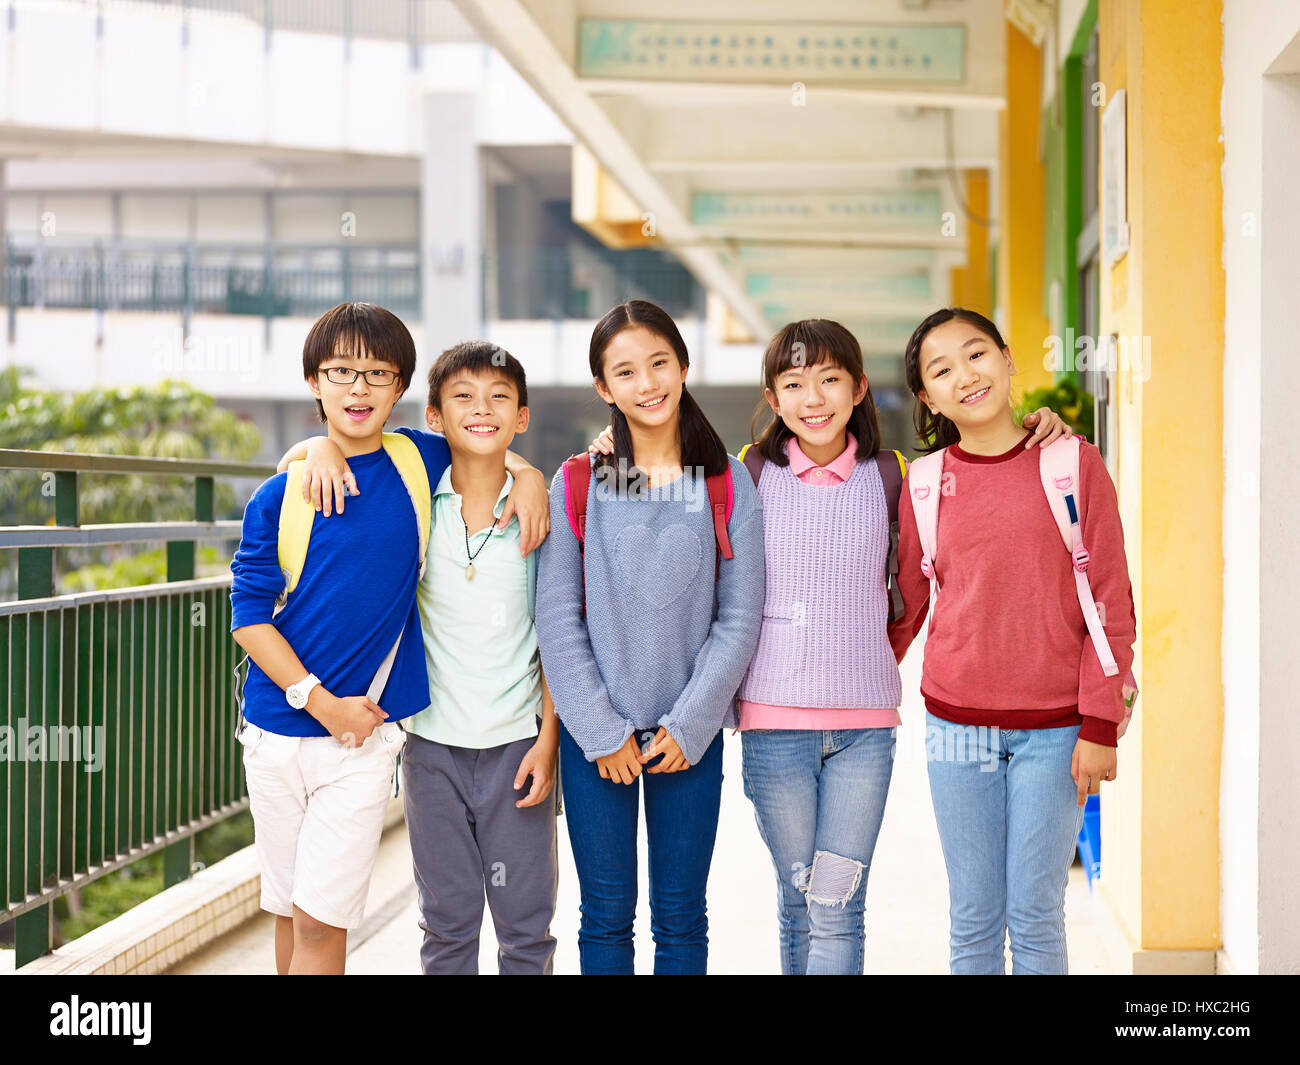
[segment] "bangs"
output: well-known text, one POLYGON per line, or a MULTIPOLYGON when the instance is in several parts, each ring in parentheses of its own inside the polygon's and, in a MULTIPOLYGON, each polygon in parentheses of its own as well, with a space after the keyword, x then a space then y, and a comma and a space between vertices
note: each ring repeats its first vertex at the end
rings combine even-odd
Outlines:
POLYGON ((303 355, 304 374, 314 375, 325 361, 336 357, 368 359, 389 362, 398 368, 399 377, 404 388, 408 386, 415 370, 416 354, 412 337, 400 319, 382 307, 365 303, 340 304, 327 312, 313 326, 304 344, 303 355))
POLYGON ((778 332, 769 344, 764 357, 765 386, 774 390, 777 378, 788 371, 817 366, 824 363, 839 367, 856 379, 864 374, 860 345, 854 336, 843 326, 834 321, 815 319, 790 323, 778 332))
POLYGON ((528 406, 526 375, 522 364, 505 349, 487 340, 465 341, 444 351, 435 362, 428 375, 428 406, 441 410, 441 390, 447 381, 462 373, 473 375, 494 374, 512 383, 517 393, 518 407, 528 406))

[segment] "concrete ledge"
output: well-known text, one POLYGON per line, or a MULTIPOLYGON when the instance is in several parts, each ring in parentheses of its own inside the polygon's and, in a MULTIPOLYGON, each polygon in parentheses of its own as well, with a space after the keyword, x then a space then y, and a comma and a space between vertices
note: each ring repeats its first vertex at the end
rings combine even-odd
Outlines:
POLYGON ((1180 951, 1176 950, 1147 950, 1133 951, 1133 975, 1216 975, 1216 949, 1180 951))
MULTIPOLYGON (((259 913, 260 875, 256 849, 252 844, 182 882, 155 895, 124 914, 16 971, 17 975, 46 975, 155 974, 163 971, 259 913)), ((392 799, 385 816, 385 831, 403 820, 401 799, 392 799)))

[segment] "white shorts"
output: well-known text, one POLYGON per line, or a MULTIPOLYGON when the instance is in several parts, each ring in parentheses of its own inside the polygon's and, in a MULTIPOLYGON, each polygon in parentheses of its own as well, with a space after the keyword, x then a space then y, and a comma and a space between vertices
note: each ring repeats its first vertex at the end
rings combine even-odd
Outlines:
POLYGON ((292 737, 269 733, 246 721, 239 733, 261 872, 261 908, 277 915, 292 916, 294 906, 327 925, 351 930, 360 925, 381 837, 386 807, 392 794, 396 760, 407 736, 398 722, 386 722, 376 728, 358 749, 346 747, 332 737, 292 737))

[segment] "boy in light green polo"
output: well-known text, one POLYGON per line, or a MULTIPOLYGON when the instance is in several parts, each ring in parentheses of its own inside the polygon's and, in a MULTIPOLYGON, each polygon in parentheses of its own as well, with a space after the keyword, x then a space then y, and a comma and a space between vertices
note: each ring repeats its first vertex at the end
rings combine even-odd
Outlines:
POLYGON ((430 706, 404 722, 409 735, 402 762, 403 794, 424 932, 421 959, 426 974, 475 974, 485 890, 497 933, 500 973, 551 973, 555 941, 548 931, 556 902, 557 870, 554 788, 558 725, 542 671, 533 619, 536 553, 521 558, 519 521, 496 528, 513 481, 504 463, 513 436, 526 430, 529 417, 524 369, 509 353, 485 341, 472 341, 444 351, 429 374, 428 426, 446 437, 453 460, 434 490, 433 519, 424 574, 417 593, 430 685, 430 706))

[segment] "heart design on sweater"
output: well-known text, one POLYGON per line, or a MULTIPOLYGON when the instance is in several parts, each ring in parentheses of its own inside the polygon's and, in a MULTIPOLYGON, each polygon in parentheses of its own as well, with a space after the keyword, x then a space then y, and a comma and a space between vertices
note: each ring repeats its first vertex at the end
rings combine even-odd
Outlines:
POLYGON ((614 547, 615 563, 619 571, 648 604, 655 608, 663 608, 680 596, 690 584, 698 572, 703 552, 699 537, 687 526, 675 523, 657 533, 643 525, 626 526, 617 536, 614 547))

